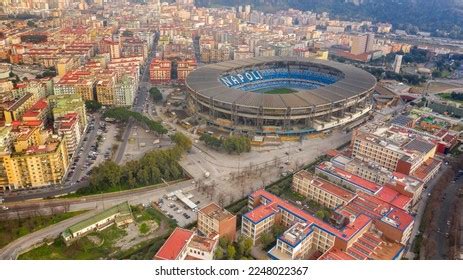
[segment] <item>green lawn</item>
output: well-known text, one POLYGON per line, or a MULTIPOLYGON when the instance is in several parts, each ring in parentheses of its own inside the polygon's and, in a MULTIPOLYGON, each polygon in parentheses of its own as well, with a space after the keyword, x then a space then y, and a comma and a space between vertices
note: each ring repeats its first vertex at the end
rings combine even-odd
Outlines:
POLYGON ((62 221, 80 214, 84 213, 86 211, 79 211, 73 212, 62 213, 51 216, 41 216, 18 219, 11 220, 7 220, 0 222, 0 248, 13 241, 21 237, 33 232, 44 228, 62 221))
POLYGON ((69 246, 67 246, 61 238, 58 238, 50 245, 45 244, 21 255, 20 255, 18 259, 25 260, 62 260, 66 259, 79 260, 93 260, 104 259, 114 252, 114 242, 125 235, 126 235, 126 231, 114 225, 102 231, 93 233, 76 241, 69 246), (87 236, 95 236, 104 242, 99 246, 95 245, 87 236))
POLYGON ((159 236, 153 238, 142 242, 127 250, 122 251, 115 245, 118 240, 127 235, 126 230, 118 228, 114 225, 102 231, 92 233, 77 240, 68 247, 60 237, 56 238, 50 245, 44 244, 34 249, 19 256, 18 259, 25 260, 93 260, 113 258, 114 259, 151 259, 155 253, 162 245, 176 226, 175 221, 163 215, 163 213, 154 208, 149 207, 144 209, 142 206, 133 206, 132 211, 139 230, 142 234, 148 232, 150 227, 144 221, 156 221, 160 226, 159 236), (103 243, 97 245, 88 238, 94 236, 103 243))
POLYGON ((296 90, 288 88, 274 88, 269 90, 263 91, 264 94, 287 94, 297 92, 296 90))

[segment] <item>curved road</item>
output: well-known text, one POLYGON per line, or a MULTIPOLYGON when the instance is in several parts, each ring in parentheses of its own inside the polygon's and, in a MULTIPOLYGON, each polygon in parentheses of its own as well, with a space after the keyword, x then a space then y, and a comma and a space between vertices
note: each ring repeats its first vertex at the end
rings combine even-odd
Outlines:
POLYGON ((15 216, 23 211, 28 211, 39 208, 43 210, 48 208, 66 205, 70 206, 70 211, 91 210, 91 211, 69 219, 22 237, 12 242, 0 249, 0 259, 16 259, 16 256, 28 248, 40 243, 45 239, 50 239, 56 237, 69 226, 94 215, 97 212, 117 204, 127 201, 131 204, 137 204, 148 203, 156 200, 168 193, 177 190, 185 188, 192 185, 190 180, 186 180, 175 184, 160 188, 147 187, 139 189, 117 193, 99 195, 95 195, 83 198, 69 199, 59 199, 36 201, 29 201, 18 203, 7 203, 9 210, 2 213, 2 216, 9 215, 15 216))

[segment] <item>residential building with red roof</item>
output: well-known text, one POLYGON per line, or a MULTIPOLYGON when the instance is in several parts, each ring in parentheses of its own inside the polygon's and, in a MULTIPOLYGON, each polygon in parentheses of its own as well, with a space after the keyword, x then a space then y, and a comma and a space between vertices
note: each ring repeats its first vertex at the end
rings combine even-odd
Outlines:
POLYGON ((150 64, 150 78, 151 82, 158 83, 166 83, 171 81, 172 62, 168 60, 154 59, 153 60, 150 64))
POLYGON ((325 176, 331 181, 335 183, 340 185, 344 185, 350 189, 357 191, 361 191, 373 195, 377 193, 381 190, 382 186, 378 184, 368 180, 366 180, 354 174, 348 172, 342 169, 337 167, 330 162, 321 162, 315 169, 315 173, 321 176, 325 176))
MULTIPOLYGON (((311 185, 312 191, 324 196, 326 201, 320 203, 326 206, 328 201, 334 201, 334 196, 344 198, 342 204, 336 203, 330 205, 337 217, 337 221, 328 222, 317 218, 294 205, 262 189, 255 192, 249 196, 249 212, 243 215, 242 220, 241 234, 252 239, 255 244, 264 232, 270 232, 274 224, 282 224, 287 230, 277 240, 277 244, 268 253, 271 259, 311 259, 323 256, 328 260, 327 252, 336 249, 354 259, 399 259, 403 251, 403 247, 409 239, 413 225, 413 217, 404 210, 413 199, 387 187, 382 187, 378 193, 373 196, 361 191, 354 193, 344 188, 320 179, 306 171, 301 171, 294 175, 293 190, 297 191, 301 189, 298 185, 302 184, 311 185), (377 250, 384 250, 382 253, 377 250)), ((316 197, 308 195, 309 200, 316 197)))
POLYGON ((347 204, 350 200, 354 199, 356 195, 352 192, 344 188, 341 188, 317 176, 312 174, 305 170, 302 170, 293 175, 292 189, 296 192, 311 200, 315 201, 320 204, 332 209, 339 207, 339 206, 347 204))
POLYGON ((66 148, 70 159, 75 152, 80 142, 81 136, 81 131, 79 123, 79 115, 76 113, 69 113, 65 115, 57 118, 54 121, 55 129, 58 135, 62 136, 65 142, 66 148))
MULTIPOLYGON (((295 256, 307 258, 317 253, 323 253, 335 246, 346 250, 356 239, 369 229, 372 223, 372 219, 366 215, 362 214, 355 216, 351 216, 349 222, 345 225, 341 227, 336 227, 300 209, 296 206, 262 189, 261 189, 249 195, 249 208, 252 210, 242 216, 242 221, 241 234, 253 240, 254 244, 258 241, 262 234, 266 232, 270 232, 272 228, 277 222, 287 228, 291 228, 294 224, 299 223, 305 224, 310 230, 304 229, 305 234, 303 239, 309 238, 310 242, 304 245, 303 251, 298 251, 299 243, 293 243, 291 251, 287 246, 282 246, 272 249, 269 254, 272 259, 281 259, 291 258, 295 256), (286 248, 286 250, 281 250, 277 248, 286 248)), ((286 240, 283 235, 281 241, 286 240)))
POLYGON ((172 233, 152 259, 159 260, 212 260, 214 255, 215 250, 218 244, 218 234, 211 238, 200 236, 194 231, 177 227, 172 233))
POLYGON ((36 121, 40 121, 45 122, 48 114, 50 112, 47 100, 44 98, 39 100, 30 108, 22 115, 22 120, 23 122, 36 121))

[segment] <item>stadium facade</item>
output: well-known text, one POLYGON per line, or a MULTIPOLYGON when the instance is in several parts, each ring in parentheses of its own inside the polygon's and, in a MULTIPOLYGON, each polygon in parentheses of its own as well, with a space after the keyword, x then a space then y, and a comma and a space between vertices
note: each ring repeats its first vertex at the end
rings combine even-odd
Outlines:
POLYGON ((189 92, 188 106, 190 110, 206 119, 209 124, 225 129, 244 133, 259 134, 279 134, 284 135, 303 134, 335 128, 355 121, 367 115, 372 108, 372 93, 376 85, 376 79, 370 74, 355 67, 335 62, 293 57, 257 57, 252 59, 228 61, 201 67, 194 71, 187 77, 186 82, 189 92))

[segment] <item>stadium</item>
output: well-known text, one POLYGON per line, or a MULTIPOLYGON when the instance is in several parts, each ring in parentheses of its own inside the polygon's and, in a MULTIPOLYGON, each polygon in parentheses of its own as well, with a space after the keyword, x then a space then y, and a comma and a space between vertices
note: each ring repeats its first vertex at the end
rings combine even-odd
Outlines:
POLYGON ((251 134, 260 134, 301 135, 319 131, 323 131, 344 125, 360 119, 368 114, 372 107, 371 96, 376 84, 376 80, 371 74, 352 66, 329 61, 290 57, 258 57, 250 59, 230 61, 203 66, 190 73, 186 80, 186 85, 189 91, 188 100, 188 107, 196 114, 206 119, 209 125, 216 126, 223 129, 251 134))

